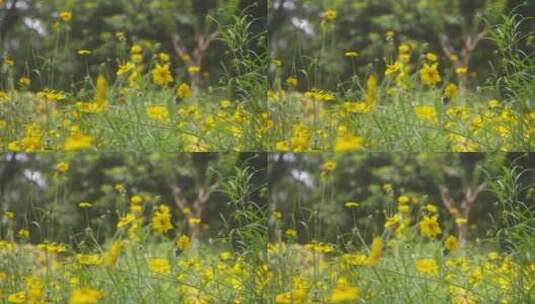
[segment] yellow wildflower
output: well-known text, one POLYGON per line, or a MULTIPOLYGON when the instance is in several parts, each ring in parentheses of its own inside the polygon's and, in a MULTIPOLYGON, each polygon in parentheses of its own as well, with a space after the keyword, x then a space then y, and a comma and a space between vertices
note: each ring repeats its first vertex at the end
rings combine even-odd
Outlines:
POLYGON ((421 234, 425 236, 430 238, 434 238, 439 235, 441 234, 441 230, 440 225, 439 225, 437 216, 427 217, 429 216, 424 216, 424 218, 418 223, 420 230, 421 234))
POLYGON ((468 71, 467 67, 457 67, 455 71, 458 76, 462 76, 466 75, 468 71))
POLYGON ((23 87, 27 87, 31 85, 31 81, 30 78, 24 76, 19 79, 19 85, 23 87))
POLYGON ((357 287, 353 287, 349 285, 345 282, 341 282, 343 283, 338 283, 336 287, 333 290, 330 297, 330 302, 328 303, 350 303, 348 302, 355 303, 353 302, 359 299, 360 291, 357 287))
POLYGON ((336 161, 330 160, 324 163, 322 167, 324 168, 322 169, 328 172, 331 172, 335 170, 337 165, 336 161))
POLYGON ((69 304, 94 304, 98 303, 98 301, 104 297, 104 293, 96 289, 90 288, 78 288, 73 290, 70 296, 69 304))
POLYGON ((68 11, 62 11, 59 13, 59 17, 62 21, 67 22, 71 21, 72 19, 72 12, 68 11))
POLYGON ((69 163, 62 161, 63 162, 59 162, 56 166, 56 171, 60 173, 65 173, 69 170, 70 166, 69 163))
POLYGON ((345 57, 350 58, 357 58, 359 56, 358 52, 353 51, 349 51, 344 53, 345 57))
POLYGON ((192 94, 190 86, 186 83, 182 83, 177 89, 177 91, 176 93, 178 97, 182 99, 186 99, 192 96, 192 94))
POLYGON ((79 208, 85 209, 86 208, 91 208, 92 206, 92 204, 88 202, 81 202, 78 204, 79 208))
POLYGON ((341 136, 337 137, 334 147, 334 151, 337 152, 344 152, 360 150, 362 148, 364 140, 362 137, 356 136, 349 134, 348 134, 341 136))
POLYGON ((7 299, 8 302, 11 303, 25 303, 26 301, 26 293, 23 291, 12 294, 10 294, 7 299))
POLYGON ((77 51, 77 54, 81 56, 87 56, 91 54, 92 52, 92 51, 85 49, 81 49, 77 51))
POLYGON ((346 202, 344 205, 345 207, 350 209, 352 208, 356 208, 360 205, 356 202, 350 201, 351 202, 346 202))
POLYGON ((430 65, 426 64, 421 68, 419 72, 420 74, 420 78, 423 84, 431 86, 433 86, 441 82, 441 77, 438 70, 438 65, 439 64, 435 63, 430 65))
POLYGON ((291 76, 286 79, 286 84, 291 87, 297 87, 298 83, 298 79, 295 77, 291 76))
POLYGON ((188 68, 188 72, 191 74, 199 73, 201 69, 199 66, 195 66, 195 65, 193 66, 189 66, 188 68))
POLYGON ((459 242, 457 238, 455 236, 451 235, 447 237, 444 242, 444 246, 447 250, 452 251, 456 251, 459 247, 459 242))
POLYGON ((149 118, 158 121, 164 121, 169 119, 169 112, 165 106, 148 106, 146 110, 149 118))
POLYGON ((77 130, 75 132, 71 131, 71 133, 69 137, 67 137, 63 145, 63 149, 66 151, 77 151, 91 148, 92 146, 92 142, 93 140, 91 136, 86 135, 81 132, 77 130))
POLYGON ((438 56, 435 53, 429 52, 426 55, 426 60, 428 60, 430 62, 434 62, 438 60, 438 56))
POLYGON ((18 236, 22 238, 28 238, 30 234, 29 230, 25 229, 20 229, 17 233, 18 236))
POLYGON ((176 247, 181 250, 183 251, 186 250, 191 247, 191 240, 189 236, 182 234, 176 241, 176 247))
POLYGON ((110 248, 103 257, 102 260, 102 264, 107 267, 112 267, 116 264, 119 257, 123 248, 122 244, 117 242, 112 244, 110 248))
POLYGON ((447 85, 444 90, 444 96, 451 99, 455 98, 458 94, 458 86, 453 83, 451 83, 447 85))
POLYGON ((438 274, 439 269, 437 264, 435 260, 434 259, 424 258, 426 259, 421 259, 417 260, 415 264, 418 271, 424 273, 434 275, 438 274))
POLYGON ((337 11, 330 9, 331 10, 326 10, 323 14, 323 18, 328 21, 332 21, 336 19, 337 17, 337 11))
POLYGON ((416 115, 419 119, 428 121, 434 123, 438 121, 438 115, 435 107, 433 106, 418 106, 416 107, 415 108, 415 113, 416 115))
POLYGON ((152 217, 152 229, 157 233, 164 233, 174 228, 171 222, 171 214, 168 206, 162 205, 160 205, 159 209, 155 211, 152 217))
POLYGON ((368 257, 366 262, 368 266, 374 266, 378 264, 382 253, 382 241, 380 237, 375 237, 372 242, 371 247, 370 254, 368 257))
POLYGON ((161 86, 165 86, 170 83, 173 82, 174 79, 171 73, 169 64, 165 64, 163 65, 157 64, 155 68, 151 71, 152 77, 154 83, 161 86))
POLYGON ((149 270, 152 272, 160 274, 169 274, 171 271, 171 266, 168 260, 163 258, 154 258, 149 260, 149 270))

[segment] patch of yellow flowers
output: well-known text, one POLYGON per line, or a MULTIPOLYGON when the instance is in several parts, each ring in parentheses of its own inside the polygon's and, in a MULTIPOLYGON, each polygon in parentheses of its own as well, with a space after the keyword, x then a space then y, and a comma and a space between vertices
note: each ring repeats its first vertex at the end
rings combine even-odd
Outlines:
MULTIPOLYGON (((442 62, 439 54, 428 52, 416 57, 417 44, 413 41, 397 45, 395 59, 387 63, 380 81, 378 73, 372 74, 363 79, 354 74, 352 80, 359 79, 363 85, 360 101, 344 92, 332 92, 316 87, 300 92, 298 75, 288 75, 285 82, 274 80, 274 86, 267 94, 271 120, 273 124, 271 148, 276 151, 339 151, 411 149, 462 152, 496 150, 524 150, 533 145, 535 137, 535 111, 519 112, 509 103, 470 92, 463 81, 469 73, 468 67, 453 67, 447 63, 458 59, 451 57, 442 62)), ((324 13, 322 23, 335 20, 337 12, 328 10, 324 13)), ((357 51, 347 51, 340 55, 354 62, 359 55, 357 51)), ((276 60, 277 72, 274 77, 283 77, 284 67, 281 60, 276 60)))
MULTIPOLYGON (((369 245, 364 245, 361 252, 351 242, 338 245, 313 240, 303 245, 296 243, 297 238, 309 238, 308 234, 299 235, 293 228, 287 228, 295 233, 285 234, 280 241, 269 244, 268 251, 272 267, 269 282, 274 290, 275 303, 355 303, 359 300, 366 302, 388 302, 395 296, 403 295, 399 291, 413 288, 409 286, 433 286, 433 296, 440 294, 449 298, 454 303, 477 303, 486 299, 500 299, 506 302, 516 298, 518 292, 523 292, 527 295, 535 284, 535 264, 526 266, 513 261, 513 257, 508 253, 469 248, 462 248, 456 236, 452 234, 442 236, 444 231, 439 221, 438 207, 433 203, 421 204, 423 200, 415 196, 400 195, 397 199, 397 212, 387 217, 384 224, 384 233, 380 236, 375 236, 369 245), (530 282, 521 283, 526 287, 519 291, 517 283, 526 279, 530 282)), ((416 288, 410 292, 423 297, 427 296, 425 289, 416 288)), ((278 227, 283 227, 286 222, 281 214, 276 219, 278 227)), ((359 208, 358 204, 345 203, 345 208, 359 208)))
MULTIPOLYGON (((238 252, 222 250, 218 252, 198 254, 192 244, 192 240, 186 233, 177 233, 172 217, 171 209, 163 204, 155 206, 149 221, 145 220, 144 211, 154 201, 153 197, 143 194, 135 194, 130 197, 130 211, 119 218, 117 225, 118 231, 115 237, 107 244, 92 251, 75 249, 68 245, 44 240, 38 245, 27 244, 29 230, 20 229, 17 240, 0 240, 0 297, 8 303, 62 303, 77 304, 138 301, 140 297, 156 298, 162 295, 153 291, 166 282, 169 287, 165 295, 171 299, 180 299, 184 303, 211 303, 215 297, 229 303, 241 303, 253 294, 262 292, 263 283, 257 279, 265 280, 267 274, 265 266, 257 270, 238 252), (137 283, 138 292, 127 295, 119 290, 132 287, 137 283), (252 283, 259 284, 256 290, 249 289, 252 283), (13 264, 21 265, 15 272, 13 264), (176 233, 176 237, 168 237, 176 233)), ((12 211, 0 214, 10 222, 16 220, 16 216, 12 211)), ((81 202, 78 208, 85 209, 94 208, 91 203, 81 202)), ((61 163, 57 165, 64 171, 66 166, 61 163)))

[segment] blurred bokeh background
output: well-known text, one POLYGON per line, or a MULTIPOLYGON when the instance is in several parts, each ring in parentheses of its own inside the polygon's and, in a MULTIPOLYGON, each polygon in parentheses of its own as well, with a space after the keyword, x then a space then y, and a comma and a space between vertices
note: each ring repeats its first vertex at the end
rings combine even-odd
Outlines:
POLYGON ((270 154, 269 159, 268 185, 270 197, 271 211, 280 212, 280 221, 271 221, 271 234, 276 240, 287 228, 298 229, 298 241, 306 243, 315 240, 331 242, 341 242, 356 229, 366 238, 381 234, 384 230, 385 219, 397 212, 399 198, 406 195, 413 206, 420 206, 412 211, 430 204, 437 208, 442 228, 450 233, 456 233, 456 217, 447 206, 445 200, 451 200, 461 216, 467 214, 467 239, 472 241, 492 236, 502 225, 502 208, 498 203, 498 197, 493 188, 497 180, 513 171, 518 175, 518 201, 511 204, 521 207, 519 201, 533 208, 535 201, 535 154, 507 153, 366 153, 328 154, 307 153, 303 154, 270 154), (347 205, 349 201, 358 205, 347 205))
MULTIPOLYGON (((318 75, 324 75, 321 82, 324 88, 334 90, 341 79, 348 79, 355 70, 362 74, 374 73, 381 76, 387 61, 392 60, 397 47, 402 43, 408 43, 416 46, 419 56, 426 52, 432 52, 439 55, 441 66, 450 66, 445 51, 445 43, 454 49, 460 62, 467 60, 471 75, 470 79, 473 86, 485 84, 484 80, 491 70, 491 65, 496 63, 495 47, 490 40, 478 38, 485 35, 494 25, 503 21, 501 14, 515 13, 526 18, 519 28, 521 32, 520 36, 526 35, 535 29, 535 2, 523 0, 456 0, 452 1, 416 0, 387 0, 383 1, 369 0, 310 0, 306 1, 290 0, 272 0, 270 4, 270 12, 268 20, 270 55, 282 61, 283 65, 283 75, 296 75, 301 79, 300 83, 305 89, 313 81, 310 71, 312 67, 319 70, 318 75), (358 51, 359 55, 354 61, 344 57, 344 52, 358 51), (329 10, 336 11, 335 19, 325 22, 325 13, 329 10), (473 47, 466 48, 470 43, 473 47), (466 49, 466 55, 462 52, 466 49)), ((533 50, 535 45, 535 37, 522 37, 519 47, 525 50, 533 50)))
POLYGON ((27 0, 0 0, 0 57, 13 59, 17 76, 29 74, 34 81, 34 87, 41 87, 52 82, 56 89, 65 89, 81 81, 88 72, 92 75, 105 71, 114 71, 118 64, 128 56, 129 48, 134 42, 145 47, 145 54, 155 55, 159 52, 169 52, 177 74, 183 78, 187 77, 186 62, 179 54, 174 44, 173 36, 180 37, 180 47, 185 49, 193 61, 199 60, 205 84, 215 84, 223 70, 227 49, 216 37, 218 31, 233 22, 233 18, 247 15, 248 22, 252 23, 250 27, 251 42, 250 49, 257 52, 265 52, 265 40, 254 38, 265 31, 265 19, 267 15, 267 6, 265 0, 208 0, 204 1, 188 0, 50 0, 39 1, 27 0), (67 22, 62 22, 60 12, 71 12, 71 19, 67 22), (91 55, 81 56, 76 52, 81 49, 91 51, 91 55), (57 75, 53 82, 49 78, 52 70, 57 75))
POLYGON ((5 235, 7 231, 30 230, 30 240, 37 242, 48 240, 74 244, 79 244, 89 235, 88 228, 100 243, 116 234, 118 219, 130 212, 129 208, 132 197, 137 196, 141 198, 146 221, 150 222, 150 213, 162 204, 167 205, 171 210, 176 231, 189 234, 204 241, 218 237, 233 226, 231 216, 236 210, 229 202, 235 199, 223 190, 229 182, 239 184, 235 177, 245 170, 250 177, 245 183, 237 186, 249 188, 247 197, 242 197, 243 201, 255 202, 260 207, 266 207, 266 193, 262 190, 265 183, 266 155, 259 153, 185 153, 172 154, 158 153, 113 153, 39 154, 10 153, 1 155, 0 166, 0 220, 0 238, 8 239, 15 236, 5 235), (189 218, 200 218, 200 225, 191 225, 189 218), (79 204, 83 202, 91 204, 86 206, 79 204), (15 216, 6 216, 12 211, 15 216))

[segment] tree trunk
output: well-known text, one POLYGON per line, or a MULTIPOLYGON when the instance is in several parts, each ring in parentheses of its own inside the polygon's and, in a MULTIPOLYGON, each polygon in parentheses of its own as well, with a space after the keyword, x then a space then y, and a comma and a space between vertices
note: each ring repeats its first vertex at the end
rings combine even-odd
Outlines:
MULTIPOLYGON (((452 62, 455 69, 460 68, 469 68, 472 54, 481 40, 486 36, 488 30, 484 30, 477 34, 470 35, 463 37, 464 45, 459 53, 457 52, 451 43, 450 37, 446 34, 443 34, 439 37, 442 49, 445 54, 449 58, 455 55, 459 56, 458 60, 452 62)), ((458 75, 459 82, 458 85, 459 90, 461 93, 465 91, 467 83, 467 73, 462 75, 458 75)))
POLYGON ((457 232, 457 236, 459 240, 461 248, 465 247, 468 236, 468 221, 470 214, 470 212, 478 196, 482 191, 486 189, 486 183, 482 183, 474 189, 470 188, 465 189, 464 194, 465 192, 464 198, 458 206, 454 200, 453 200, 447 187, 443 185, 439 186, 441 195, 442 203, 448 210, 451 216, 454 218, 457 232), (466 219, 466 222, 458 221, 461 219, 466 219))
POLYGON ((191 237, 193 250, 197 250, 198 248, 201 229, 200 228, 201 223, 192 223, 191 219, 201 219, 206 206, 206 204, 211 194, 218 188, 219 184, 218 182, 206 187, 202 187, 198 189, 197 196, 194 201, 188 200, 183 193, 182 188, 177 185, 171 185, 171 188, 175 204, 186 217, 188 229, 191 237))
POLYGON ((196 37, 197 45, 193 50, 189 50, 179 33, 175 32, 171 34, 171 39, 176 55, 182 60, 186 67, 190 79, 193 92, 196 93, 201 84, 201 78, 202 70, 196 70, 202 68, 206 53, 211 43, 216 39, 219 34, 218 30, 207 34, 199 35, 196 37))

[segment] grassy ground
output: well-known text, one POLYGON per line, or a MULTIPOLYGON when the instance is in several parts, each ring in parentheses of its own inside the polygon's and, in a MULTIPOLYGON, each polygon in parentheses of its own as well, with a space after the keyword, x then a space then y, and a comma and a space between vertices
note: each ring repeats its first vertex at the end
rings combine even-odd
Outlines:
POLYGON ((316 57, 299 56, 299 46, 294 57, 297 62, 282 62, 276 58, 272 60, 272 85, 268 95, 270 116, 274 125, 270 140, 271 149, 278 151, 431 151, 435 152, 454 151, 531 151, 534 146, 534 126, 535 113, 531 101, 534 95, 533 82, 534 56, 518 48, 522 36, 517 30, 523 19, 518 16, 503 16, 504 22, 493 27, 487 38, 495 43, 500 62, 495 68, 495 74, 485 79, 478 75, 477 67, 463 66, 457 54, 442 57, 438 51, 429 49, 428 43, 412 41, 395 41, 393 32, 385 38, 384 57, 361 60, 358 50, 339 50, 333 49, 337 37, 331 37, 328 27, 322 27, 321 48, 316 57), (325 54, 337 54, 337 65, 343 59, 346 65, 353 68, 351 75, 341 75, 331 70, 332 59, 325 54))
POLYGON ((341 246, 325 243, 309 243, 303 246, 295 245, 292 237, 287 234, 283 243, 274 244, 270 249, 272 270, 274 278, 272 288, 276 303, 465 303, 526 303, 534 298, 534 283, 535 264, 527 265, 516 261, 513 253, 501 251, 485 242, 471 243, 463 248, 459 248, 458 240, 445 234, 431 239, 422 237, 415 225, 407 228, 405 232, 395 237, 391 230, 377 237, 372 244, 364 245, 355 237, 354 243, 348 242, 341 246))
POLYGON ((32 152, 45 151, 75 151, 87 149, 96 149, 106 151, 206 151, 260 150, 262 146, 262 139, 267 130, 262 120, 262 113, 255 114, 243 103, 205 94, 201 92, 177 104, 175 91, 169 88, 161 89, 154 88, 141 91, 137 90, 129 90, 118 93, 119 89, 110 90, 106 95, 108 104, 102 111, 88 111, 83 109, 85 103, 76 102, 76 97, 67 96, 64 100, 50 101, 28 92, 10 92, 0 105, 4 114, 2 133, 3 150, 32 152))
MULTIPOLYGON (((382 208, 361 204, 354 201, 343 203, 347 220, 328 221, 327 214, 335 210, 328 190, 322 190, 324 197, 314 207, 306 208, 303 202, 284 202, 272 215, 273 240, 268 246, 270 277, 268 291, 275 303, 528 303, 535 299, 535 264, 531 254, 534 244, 532 239, 534 215, 533 208, 519 200, 520 192, 529 191, 529 187, 521 188, 515 186, 521 174, 519 170, 513 169, 488 181, 490 190, 494 192, 499 202, 493 205, 500 211, 497 216, 482 215, 491 222, 485 232, 477 233, 476 225, 467 218, 459 217, 461 213, 458 209, 447 211, 422 194, 398 194, 390 187, 386 189, 388 203, 382 208), (463 237, 460 232, 465 227, 471 233, 469 238, 463 237)), ((325 181, 317 186, 323 189, 325 181)))
POLYGON ((180 214, 172 206, 160 202, 160 197, 143 194, 134 194, 127 197, 123 187, 113 193, 116 200, 122 202, 116 207, 104 212, 98 212, 96 206, 89 202, 79 202, 69 211, 61 211, 69 208, 69 196, 58 196, 56 203, 43 206, 36 206, 26 212, 1 211, 0 220, 0 303, 67 303, 76 304, 109 303, 260 303, 263 298, 263 290, 267 275, 265 230, 263 221, 268 219, 257 205, 246 200, 241 191, 249 191, 246 184, 240 184, 237 178, 221 184, 221 189, 231 197, 230 202, 220 202, 229 208, 228 216, 219 215, 225 220, 220 230, 208 237, 193 236, 192 230, 197 227, 204 234, 211 223, 185 212, 180 214), (72 217, 82 213, 83 231, 70 231, 67 227, 57 226, 58 218, 66 212, 72 217), (28 223, 28 217, 36 216, 37 220, 28 223), (258 223, 253 223, 253 218, 258 218, 258 223))
POLYGON ((94 150, 107 151, 260 151, 267 150, 264 139, 269 127, 265 93, 267 77, 264 72, 265 56, 246 49, 251 40, 259 38, 248 33, 248 17, 236 18, 235 23, 220 29, 220 42, 231 48, 227 54, 228 63, 221 62, 225 70, 218 80, 208 79, 203 67, 195 66, 182 67, 175 56, 164 52, 159 45, 145 41, 130 42, 123 34, 116 37, 119 46, 113 64, 107 63, 97 68, 88 64, 92 51, 84 49, 74 49, 69 43, 70 28, 68 24, 61 24, 54 34, 58 44, 51 58, 44 59, 36 55, 18 66, 25 65, 28 72, 21 74, 14 69, 15 63, 7 56, 0 65, 0 150, 21 152, 94 150), (72 79, 73 75, 60 74, 50 67, 59 61, 64 52, 77 55, 78 65, 86 65, 88 70, 101 70, 100 75, 87 75, 81 80, 72 80, 70 91, 58 91, 57 79, 72 79), (198 78, 215 84, 211 86, 200 84, 193 80, 198 78))
POLYGON ((500 100, 488 93, 474 92, 468 89, 461 92, 456 84, 443 82, 430 86, 422 84, 422 69, 418 70, 397 71, 398 75, 388 76, 379 84, 373 75, 366 79, 355 77, 352 85, 358 92, 332 92, 313 89, 303 93, 297 91, 290 86, 284 85, 281 89, 270 92, 270 110, 275 126, 273 134, 273 143, 276 151, 289 151, 333 150, 338 151, 358 150, 387 151, 493 151, 530 150, 533 145, 533 122, 535 112, 525 112, 515 109, 515 103, 500 100), (398 82, 393 78, 402 76, 398 82))

